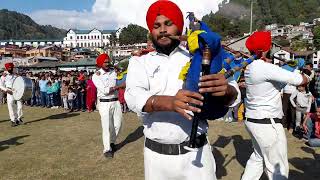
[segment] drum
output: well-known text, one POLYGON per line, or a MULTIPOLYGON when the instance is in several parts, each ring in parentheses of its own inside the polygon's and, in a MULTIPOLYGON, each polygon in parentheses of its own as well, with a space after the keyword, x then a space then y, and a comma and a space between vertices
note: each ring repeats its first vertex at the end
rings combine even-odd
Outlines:
POLYGON ((13 92, 13 96, 14 100, 21 100, 25 101, 29 100, 32 96, 32 90, 33 84, 31 79, 26 77, 19 76, 14 79, 12 87, 13 92))

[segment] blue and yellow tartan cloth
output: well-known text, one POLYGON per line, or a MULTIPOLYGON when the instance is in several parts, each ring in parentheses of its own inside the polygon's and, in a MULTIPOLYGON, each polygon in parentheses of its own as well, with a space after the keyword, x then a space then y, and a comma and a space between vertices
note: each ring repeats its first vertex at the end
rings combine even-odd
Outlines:
MULTIPOLYGON (((212 32, 208 26, 204 23, 200 22, 201 27, 199 31, 195 31, 190 34, 188 40, 188 47, 189 51, 192 56, 191 64, 186 76, 185 85, 185 89, 196 92, 200 91, 198 85, 199 82, 202 64, 202 53, 204 49, 206 44, 208 45, 211 51, 212 57, 210 72, 212 74, 216 74, 220 72, 223 68, 223 64, 226 54, 224 50, 221 45, 221 37, 216 33, 212 32)), ((211 120, 217 119, 223 117, 227 113, 228 109, 223 102, 224 97, 218 97, 208 96, 207 100, 202 108, 201 118, 211 120)))

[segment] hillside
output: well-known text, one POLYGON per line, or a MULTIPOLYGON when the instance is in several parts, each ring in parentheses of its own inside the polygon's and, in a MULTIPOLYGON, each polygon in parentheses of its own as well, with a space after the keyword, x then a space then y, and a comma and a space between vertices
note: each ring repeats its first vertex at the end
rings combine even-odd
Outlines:
MULTIPOLYGON (((286 24, 298 25, 301 22, 312 22, 313 19, 320 17, 320 0, 253 0, 253 18, 254 22, 253 25, 253 29, 260 29, 269 24, 275 23, 287 25, 286 24)), ((225 37, 230 36, 232 37, 237 36, 241 36, 244 32, 249 32, 250 20, 250 0, 230 0, 230 2, 225 1, 221 3, 219 11, 215 14, 211 13, 203 17, 203 20, 209 24, 213 29, 221 34, 225 37)))
POLYGON ((65 36, 66 30, 60 29, 49 25, 43 26, 38 24, 32 20, 29 16, 17 12, 6 10, 8 9, 4 9, 0 10, 0 40, 15 39, 61 39, 65 36))

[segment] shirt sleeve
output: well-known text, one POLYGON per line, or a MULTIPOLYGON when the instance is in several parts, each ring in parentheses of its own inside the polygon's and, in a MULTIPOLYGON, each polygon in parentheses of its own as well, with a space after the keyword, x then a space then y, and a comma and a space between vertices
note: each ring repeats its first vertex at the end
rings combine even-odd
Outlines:
POLYGON ((296 107, 296 105, 294 101, 294 99, 297 95, 298 91, 297 90, 293 92, 290 97, 290 101, 293 107, 296 107))
POLYGON ((291 72, 280 67, 269 63, 264 63, 265 67, 262 68, 264 69, 260 69, 266 72, 267 73, 264 73, 266 81, 267 80, 274 81, 282 83, 287 83, 296 86, 300 85, 303 81, 303 78, 301 74, 295 71, 296 72, 291 72))
POLYGON ((94 74, 92 77, 92 80, 98 91, 106 95, 108 95, 110 92, 110 87, 105 86, 105 85, 101 79, 98 75, 94 74))
POLYGON ((145 112, 143 112, 143 108, 145 105, 148 99, 153 95, 150 91, 149 88, 149 84, 148 75, 146 70, 144 66, 140 63, 138 59, 132 57, 129 61, 128 71, 126 81, 125 99, 128 106, 128 107, 139 115, 145 114, 145 112))
POLYGON ((310 97, 309 95, 309 97, 308 104, 306 112, 309 113, 311 108, 312 102, 313 97, 311 93, 309 92, 310 97))
POLYGON ((232 86, 236 89, 237 93, 237 97, 236 100, 228 107, 234 107, 238 105, 241 101, 241 93, 238 85, 236 81, 232 79, 229 78, 228 81, 229 81, 228 84, 232 86))
POLYGON ((0 80, 0 90, 5 91, 7 91, 7 88, 5 86, 5 81, 1 79, 0 80))

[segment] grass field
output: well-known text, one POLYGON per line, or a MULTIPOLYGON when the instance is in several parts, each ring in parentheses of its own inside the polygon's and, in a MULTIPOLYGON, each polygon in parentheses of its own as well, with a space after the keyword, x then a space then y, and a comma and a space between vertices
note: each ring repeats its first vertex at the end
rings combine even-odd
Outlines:
MULTIPOLYGON (((24 115, 25 125, 12 128, 9 123, 7 109, 7 105, 0 105, 0 180, 20 179, 23 180, 28 179, 32 180, 41 179, 76 179, 137 180, 144 179, 143 170, 143 137, 141 123, 133 113, 128 113, 124 115, 123 126, 117 141, 119 149, 116 153, 114 159, 105 159, 102 153, 102 146, 100 117, 97 112, 91 113, 76 112, 72 113, 65 113, 59 109, 54 110, 50 109, 34 108, 24 107, 24 115)), ((239 123, 227 124, 223 122, 210 122, 209 137, 213 150, 217 165, 217 178, 225 180, 239 180, 242 173, 246 162, 252 152, 251 143, 243 125, 239 123)), ((303 142, 288 135, 289 162, 290 164, 290 179, 297 180, 313 180, 320 179, 320 149, 306 147, 303 142)))

